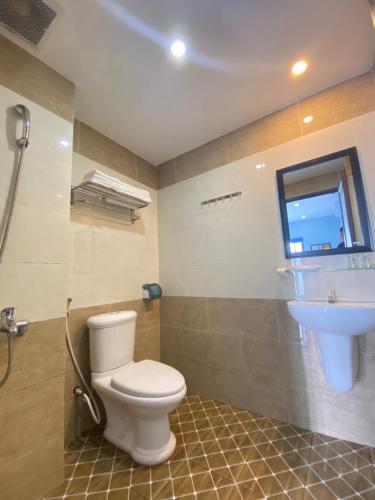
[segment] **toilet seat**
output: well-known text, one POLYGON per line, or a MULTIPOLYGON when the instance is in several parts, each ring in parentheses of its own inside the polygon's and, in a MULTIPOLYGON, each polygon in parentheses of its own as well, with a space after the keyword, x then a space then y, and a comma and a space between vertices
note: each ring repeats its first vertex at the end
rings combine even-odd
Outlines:
POLYGON ((185 381, 183 376, 175 369, 165 364, 150 360, 146 360, 135 363, 130 363, 123 368, 115 375, 111 378, 111 387, 119 392, 133 396, 148 398, 158 398, 172 395, 181 391, 185 386, 185 381))

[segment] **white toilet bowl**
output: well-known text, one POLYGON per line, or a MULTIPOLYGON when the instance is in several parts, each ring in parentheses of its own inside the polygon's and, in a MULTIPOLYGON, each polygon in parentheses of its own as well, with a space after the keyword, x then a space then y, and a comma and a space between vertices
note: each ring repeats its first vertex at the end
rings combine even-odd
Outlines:
POLYGON ((92 384, 102 400, 107 413, 107 423, 104 435, 112 443, 130 454, 137 463, 144 465, 155 465, 168 459, 175 449, 176 441, 169 425, 168 414, 185 398, 186 388, 184 377, 172 367, 155 361, 147 360, 135 363, 133 359, 136 313, 132 311, 121 312, 100 315, 89 318, 88 323, 90 330, 90 355, 92 375, 92 384))

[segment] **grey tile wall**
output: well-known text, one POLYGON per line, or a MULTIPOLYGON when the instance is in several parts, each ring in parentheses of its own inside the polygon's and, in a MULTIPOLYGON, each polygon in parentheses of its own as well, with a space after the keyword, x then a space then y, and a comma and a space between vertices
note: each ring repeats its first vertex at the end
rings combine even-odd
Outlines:
POLYGON ((161 299, 161 360, 179 369, 185 376, 189 390, 198 394, 291 423, 340 438, 371 445, 375 445, 375 368, 375 350, 371 335, 365 336, 360 341, 360 369, 358 381, 352 392, 345 394, 335 394, 326 383, 320 363, 318 349, 313 334, 308 334, 305 346, 300 343, 298 324, 289 316, 285 301, 279 300, 210 298, 202 297, 174 297, 168 296, 161 299))

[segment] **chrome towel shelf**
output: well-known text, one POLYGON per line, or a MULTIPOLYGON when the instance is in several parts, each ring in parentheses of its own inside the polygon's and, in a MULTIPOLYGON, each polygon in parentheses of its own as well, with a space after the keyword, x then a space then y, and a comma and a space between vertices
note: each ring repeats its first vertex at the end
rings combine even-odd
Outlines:
POLYGON ((148 203, 140 199, 127 194, 120 193, 110 188, 98 185, 91 182, 87 181, 71 188, 71 206, 82 205, 99 208, 101 209, 115 214, 128 216, 130 223, 133 223, 140 218, 135 214, 135 209, 147 207, 148 203))

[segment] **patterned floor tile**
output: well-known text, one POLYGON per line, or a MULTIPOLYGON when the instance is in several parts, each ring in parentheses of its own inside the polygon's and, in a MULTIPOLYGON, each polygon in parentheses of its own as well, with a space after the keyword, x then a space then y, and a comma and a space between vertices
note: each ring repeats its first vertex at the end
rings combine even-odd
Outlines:
POLYGON ((65 482, 48 494, 44 499, 77 500, 169 500, 176 499, 191 500, 252 500, 269 498, 273 500, 289 499, 294 500, 375 499, 375 449, 313 432, 221 403, 190 394, 170 416, 171 427, 176 436, 177 445, 173 454, 166 463, 152 467, 144 467, 135 463, 128 454, 106 441, 100 428, 93 429, 84 436, 69 443, 65 451, 65 482))

